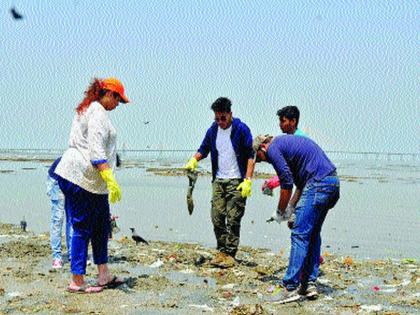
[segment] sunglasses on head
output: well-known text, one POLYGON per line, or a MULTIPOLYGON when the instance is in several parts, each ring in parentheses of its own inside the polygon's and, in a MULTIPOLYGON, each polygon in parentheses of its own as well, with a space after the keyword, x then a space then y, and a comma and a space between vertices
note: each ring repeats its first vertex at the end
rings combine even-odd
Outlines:
POLYGON ((216 117, 213 119, 217 122, 221 122, 219 121, 224 122, 227 120, 227 117, 224 115, 219 116, 221 117, 216 117))

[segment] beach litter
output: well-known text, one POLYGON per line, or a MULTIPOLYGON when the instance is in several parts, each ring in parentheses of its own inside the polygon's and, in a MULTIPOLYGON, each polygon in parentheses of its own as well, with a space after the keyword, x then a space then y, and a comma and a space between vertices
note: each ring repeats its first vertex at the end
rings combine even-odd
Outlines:
POLYGON ((346 256, 343 261, 343 264, 347 267, 349 267, 353 265, 353 258, 349 256, 346 256))
POLYGON ((235 286, 235 284, 233 283, 228 283, 230 284, 223 285, 222 288, 224 290, 232 290, 235 286))
POLYGON ((18 292, 10 292, 6 294, 8 295, 6 296, 13 298, 22 296, 22 293, 18 292))
POLYGON ((382 309, 383 308, 382 305, 378 304, 376 305, 362 305, 360 306, 361 310, 363 310, 367 312, 380 312, 382 309))
POLYGON ((200 255, 196 260, 195 258, 194 265, 198 267, 199 266, 200 266, 205 263, 206 259, 203 255, 200 255))
POLYGON ((192 304, 187 305, 192 308, 198 309, 204 312, 214 312, 214 308, 210 307, 206 304, 202 305, 192 304))
POLYGON ((372 289, 374 292, 378 292, 380 289, 378 286, 374 286, 372 289))
POLYGON ((148 266, 151 268, 159 268, 164 265, 164 262, 163 261, 159 259, 160 260, 158 260, 148 266))
POLYGON ((402 263, 407 264, 413 264, 417 262, 416 259, 412 258, 405 258, 401 260, 402 263))
MULTIPOLYGON (((122 241, 110 240, 109 253, 109 267, 112 273, 134 281, 120 289, 107 290, 88 299, 64 293, 70 274, 67 263, 62 273, 47 273, 51 255, 48 236, 29 232, 23 233, 18 225, 10 226, 0 224, 0 235, 8 235, 7 241, 0 245, 0 314, 7 313, 21 314, 36 311, 40 314, 74 310, 68 305, 77 305, 77 311, 84 314, 93 313, 109 314, 128 313, 164 313, 191 314, 207 313, 226 314, 338 314, 389 312, 404 314, 420 314, 420 291, 419 287, 420 269, 418 262, 402 263, 400 259, 364 260, 353 258, 351 264, 342 263, 347 259, 329 252, 327 262, 320 266, 320 274, 317 284, 320 295, 319 300, 279 305, 268 302, 264 297, 281 289, 274 284, 282 278, 288 264, 288 256, 274 253, 268 249, 240 246, 236 257, 241 262, 229 269, 215 268, 208 263, 208 259, 216 254, 218 250, 193 243, 151 241, 152 246, 136 246, 132 239, 122 241), (20 296, 11 297, 19 291, 20 296), (200 258, 200 264, 195 263, 200 258)), ((87 279, 96 277, 96 265, 87 267, 87 279)))
POLYGON ((240 299, 238 296, 230 303, 231 306, 236 307, 240 305, 241 304, 240 299))
POLYGON ((273 293, 274 289, 275 291, 276 286, 272 285, 267 288, 267 293, 273 293))

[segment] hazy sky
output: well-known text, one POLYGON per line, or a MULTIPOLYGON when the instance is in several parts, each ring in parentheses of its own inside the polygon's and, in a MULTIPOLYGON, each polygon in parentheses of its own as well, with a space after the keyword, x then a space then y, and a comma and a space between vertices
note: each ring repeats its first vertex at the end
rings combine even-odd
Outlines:
POLYGON ((280 133, 276 111, 286 105, 297 105, 301 111, 300 127, 305 130, 326 150, 417 152, 419 148, 419 112, 417 108, 419 100, 419 10, 417 1, 368 0, 358 1, 156 1, 75 1, 14 1, 1 1, 0 8, 0 105, 0 148, 66 148, 74 109, 83 97, 83 93, 93 77, 116 76, 122 80, 132 104, 121 106, 110 114, 118 133, 118 143, 129 149, 159 148, 170 149, 196 149, 213 119, 210 104, 220 96, 229 97, 233 103, 233 113, 248 124, 253 133, 280 133), (13 4, 25 16, 22 21, 14 21, 8 11, 13 4))

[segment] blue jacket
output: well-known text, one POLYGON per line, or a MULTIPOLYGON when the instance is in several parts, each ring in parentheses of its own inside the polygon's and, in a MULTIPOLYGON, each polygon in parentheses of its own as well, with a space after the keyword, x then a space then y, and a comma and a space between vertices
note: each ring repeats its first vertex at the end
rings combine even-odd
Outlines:
MULTIPOLYGON (((252 147, 252 135, 248 126, 239 119, 237 118, 233 118, 232 125, 231 139, 233 148, 235 152, 236 156, 242 179, 245 178, 246 174, 248 160, 254 158, 254 153, 252 147)), ((212 173, 213 180, 215 179, 218 169, 218 152, 216 148, 216 141, 218 126, 215 121, 207 131, 201 145, 198 150, 202 157, 203 158, 207 157, 209 153, 211 153, 212 173)))

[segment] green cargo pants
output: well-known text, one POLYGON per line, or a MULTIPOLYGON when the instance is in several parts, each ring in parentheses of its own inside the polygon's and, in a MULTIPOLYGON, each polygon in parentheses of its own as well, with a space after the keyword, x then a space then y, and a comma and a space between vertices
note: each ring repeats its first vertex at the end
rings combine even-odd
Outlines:
POLYGON ((238 248, 240 235, 240 228, 241 220, 244 214, 245 209, 246 199, 241 196, 241 192, 237 190, 237 186, 243 181, 240 179, 215 179, 213 183, 213 191, 211 212, 211 216, 217 243, 217 248, 219 251, 229 255, 235 257, 238 248))

